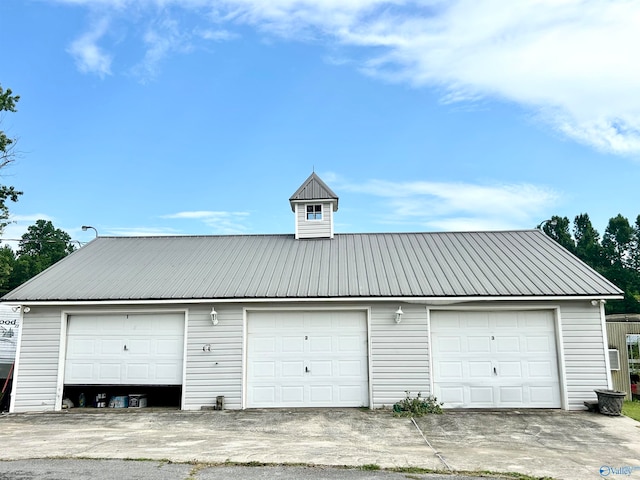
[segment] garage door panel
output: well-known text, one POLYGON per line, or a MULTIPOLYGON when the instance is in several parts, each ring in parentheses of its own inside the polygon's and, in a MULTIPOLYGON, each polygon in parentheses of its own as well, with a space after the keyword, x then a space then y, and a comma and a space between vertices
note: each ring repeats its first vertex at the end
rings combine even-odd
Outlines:
POLYGON ((356 403, 361 400, 366 393, 362 391, 362 385, 342 385, 338 387, 338 394, 340 402, 356 403))
POLYGON ((122 314, 120 315, 73 315, 68 318, 66 355, 65 362, 65 384, 90 384, 94 385, 107 384, 155 384, 178 385, 182 382, 184 328, 184 314, 122 314))
POLYGON ((546 386, 529 386, 529 392, 530 398, 532 402, 541 403, 546 403, 553 407, 554 399, 555 401, 554 394, 555 394, 553 385, 546 386))
POLYGON ((491 351, 491 344, 489 338, 486 336, 478 337, 468 336, 467 339, 467 351, 470 353, 487 353, 491 351))
POLYGON ((494 315, 495 321, 495 327, 498 329, 507 329, 512 330, 518 328, 519 324, 519 319, 517 315, 515 316, 507 314, 502 314, 498 313, 494 315))
POLYGON ((366 352, 367 343, 366 342, 366 338, 362 339, 362 335, 343 335, 338 338, 338 342, 337 351, 343 353, 351 352, 352 353, 359 353, 366 352))
POLYGON ((551 344, 550 339, 548 334, 544 336, 527 336, 525 344, 526 344, 526 351, 529 353, 547 353, 555 350, 554 345, 551 344))
POLYGON ((451 337, 443 336, 437 338, 436 341, 438 345, 438 351, 445 353, 458 353, 462 352, 462 348, 461 339, 458 337, 451 337))
POLYGON ((179 338, 174 338, 170 339, 160 339, 156 340, 155 351, 156 355, 161 356, 169 356, 178 358, 182 357, 183 344, 183 340, 179 338))
POLYGON ((485 386, 469 386, 469 397, 472 403, 478 406, 490 406, 495 403, 494 398, 494 388, 485 386))
POLYGON ((330 336, 321 336, 313 335, 309 340, 309 351, 313 353, 324 353, 331 354, 334 349, 333 342, 333 338, 330 336))
POLYGON ((489 328, 489 319, 488 315, 477 315, 466 319, 466 322, 462 322, 464 327, 471 329, 476 328, 480 328, 484 329, 489 328))
POLYGON ((309 385, 309 399, 312 406, 320 406, 331 405, 334 401, 333 391, 334 389, 333 385, 329 384, 323 385, 309 385))
POLYGON ((130 355, 133 356, 148 356, 152 350, 151 345, 151 340, 147 339, 131 339, 125 344, 127 350, 131 352, 130 355))
POLYGON ((459 361, 451 361, 447 362, 443 361, 437 361, 437 368, 435 372, 435 379, 438 380, 444 379, 451 380, 462 380, 463 376, 463 363, 459 361))
POLYGON ((333 375, 332 360, 310 360, 309 363, 309 370, 313 378, 314 377, 332 377, 333 375))
POLYGON ((518 336, 501 336, 499 337, 495 337, 496 347, 496 353, 516 353, 521 352, 520 339, 518 336))
POLYGON ((98 339, 94 341, 96 348, 94 353, 97 355, 114 355, 118 356, 123 352, 125 343, 123 339, 112 339, 104 338, 102 339, 98 339))
POLYGON ((431 312, 431 340, 434 371, 434 394, 450 408, 516 407, 531 408, 557 408, 561 406, 560 389, 555 333, 555 324, 552 311, 503 311, 499 312, 447 311, 431 312), (457 342, 462 346, 461 351, 456 351, 457 342))
POLYGON ((271 379, 275 378, 275 362, 271 361, 258 361, 254 363, 254 377, 261 379, 271 379))
POLYGON ((275 312, 249 312, 247 323, 247 387, 246 406, 255 408, 274 407, 303 407, 360 406, 369 404, 368 393, 368 359, 366 313, 359 311, 324 311, 315 312, 295 311, 275 312), (268 355, 275 365, 273 378, 260 377, 260 360, 267 353, 259 350, 259 339, 265 323, 276 325, 270 334, 277 339, 268 355), (265 389, 273 392, 265 395, 265 389))
POLYGON ((275 337, 271 336, 266 337, 255 337, 251 339, 251 348, 257 353, 272 353, 276 351, 276 342, 275 337))
POLYGON ((304 318, 298 317, 290 313, 285 314, 280 320, 279 324, 276 324, 276 328, 287 330, 298 330, 304 327, 304 318))
POLYGON ((274 386, 255 386, 253 390, 253 394, 256 402, 261 403, 275 403, 275 396, 276 390, 274 386))
POLYGON ((523 376, 522 366, 522 362, 517 361, 509 362, 502 361, 497 363, 496 371, 499 372, 501 378, 508 378, 512 379, 521 380, 523 376))
POLYGON ((120 382, 122 375, 122 365, 119 363, 110 363, 102 362, 97 365, 97 369, 93 368, 95 373, 96 369, 98 373, 97 378, 86 379, 88 383, 97 384, 103 383, 108 384, 115 384, 120 382))
POLYGON ((150 371, 150 366, 145 363, 136 364, 128 363, 125 367, 125 378, 123 383, 137 383, 146 381, 149 377, 150 371))
POLYGON ((95 354, 97 350, 97 342, 92 339, 88 339, 82 338, 68 343, 67 349, 74 354, 79 355, 86 355, 90 356, 95 354))
MULTIPOLYGON (((468 377, 478 379, 482 378, 484 379, 488 378, 492 378, 493 370, 492 363, 484 361, 468 361, 468 377)), ((461 365, 461 376, 456 378, 462 379, 462 375, 463 365, 461 365)))
POLYGON ((340 328, 342 330, 348 330, 350 329, 358 331, 362 330, 363 326, 361 318, 354 317, 343 316, 339 314, 333 316, 334 323, 337 323, 336 327, 340 328), (337 318, 337 322, 335 322, 336 316, 337 318))
POLYGON ((528 376, 531 378, 540 378, 547 379, 553 377, 553 369, 555 366, 549 361, 528 361, 527 366, 528 376))
MULTIPOLYGON (((286 403, 292 406, 302 406, 304 403, 304 386, 300 385, 290 386, 292 385, 288 385, 280 388, 281 396, 281 403, 286 403)), ((275 395, 272 401, 274 404, 276 400, 275 395)), ((275 391, 275 387, 273 387, 275 391)))
MULTIPOLYGON (((181 380, 182 372, 182 367, 174 363, 165 364, 161 363, 156 363, 153 367, 154 372, 150 377, 156 380, 147 382, 141 379, 139 383, 147 384, 148 383, 171 384, 176 384, 177 379, 181 380)), ((135 382, 126 382, 130 384, 135 382)))
MULTIPOLYGON (((280 364, 281 369, 280 376, 287 378, 303 378, 304 369, 304 365, 303 361, 281 361, 280 364)), ((275 380, 277 376, 273 375, 272 379, 275 380)), ((275 365, 275 362, 272 363, 275 365)))
POLYGON ((77 363, 72 366, 71 370, 73 377, 81 379, 86 379, 89 383, 94 377, 94 363, 77 363))
POLYGON ((462 386, 458 385, 451 386, 445 385, 441 385, 437 397, 439 401, 443 402, 445 405, 452 404, 462 404, 464 401, 464 390, 462 386))
POLYGON ((499 393, 500 403, 506 406, 508 404, 512 404, 516 406, 523 404, 525 400, 524 391, 524 387, 512 386, 510 387, 499 387, 499 393))
MULTIPOLYGON (((284 353, 302 353, 304 350, 304 339, 299 335, 294 337, 292 336, 281 337, 281 351, 284 353)), ((274 351, 275 351, 276 342, 274 342, 274 351)))
POLYGON ((361 378, 363 375, 363 371, 366 372, 366 365, 363 369, 363 363, 360 361, 338 360, 338 372, 340 377, 354 377, 361 378))

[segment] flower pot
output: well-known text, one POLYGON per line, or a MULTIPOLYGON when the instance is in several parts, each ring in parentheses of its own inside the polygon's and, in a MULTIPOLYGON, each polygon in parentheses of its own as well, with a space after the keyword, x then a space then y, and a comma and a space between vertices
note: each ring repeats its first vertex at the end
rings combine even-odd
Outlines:
POLYGON ((595 392, 598 398, 598 405, 600 413, 607 415, 616 416, 621 415, 624 397, 625 398, 627 393, 614 390, 600 390, 596 389, 595 392))

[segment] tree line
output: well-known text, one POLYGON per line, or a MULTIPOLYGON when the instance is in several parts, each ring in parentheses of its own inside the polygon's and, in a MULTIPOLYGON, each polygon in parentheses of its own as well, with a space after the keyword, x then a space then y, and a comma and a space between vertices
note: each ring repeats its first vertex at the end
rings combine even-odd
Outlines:
POLYGON ((610 219, 602 236, 593 226, 588 214, 584 213, 575 217, 572 227, 568 217, 554 216, 543 224, 542 228, 545 233, 624 291, 625 295, 624 299, 619 301, 609 301, 606 306, 606 313, 640 313, 640 214, 636 218, 634 224, 620 214, 610 219))

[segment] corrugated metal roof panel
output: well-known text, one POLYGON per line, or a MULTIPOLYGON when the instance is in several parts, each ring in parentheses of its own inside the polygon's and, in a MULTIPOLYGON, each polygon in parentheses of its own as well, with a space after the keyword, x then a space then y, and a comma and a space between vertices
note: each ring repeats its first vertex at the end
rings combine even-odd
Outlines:
POLYGON ((497 232, 344 234, 335 235, 334 239, 313 239, 297 240, 289 235, 211 236, 170 237, 100 237, 3 297, 5 301, 130 300, 277 298, 417 297, 585 296, 622 294, 619 289, 538 230, 497 232))
POLYGON ((333 210, 337 212, 338 206, 338 196, 313 172, 303 183, 294 194, 289 198, 293 208, 293 202, 297 201, 316 200, 335 200, 333 210))

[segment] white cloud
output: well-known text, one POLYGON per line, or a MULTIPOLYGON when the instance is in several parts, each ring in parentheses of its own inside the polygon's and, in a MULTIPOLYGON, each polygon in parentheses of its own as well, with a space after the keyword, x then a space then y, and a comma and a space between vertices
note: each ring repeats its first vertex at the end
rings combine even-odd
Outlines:
POLYGON ((92 29, 84 34, 73 42, 67 50, 75 59, 78 69, 84 73, 94 73, 102 77, 111 74, 111 70, 112 56, 107 53, 96 43, 101 39, 108 29, 109 23, 107 19, 103 18, 94 25, 92 29))
POLYGON ((100 236, 129 236, 136 237, 159 236, 175 236, 184 235, 184 234, 172 228, 137 227, 107 227, 104 233, 100 231, 100 236))
MULTIPOLYGON (((190 39, 214 25, 211 36, 216 39, 231 39, 230 30, 239 25, 250 25, 264 32, 290 39, 321 41, 360 49, 349 49, 351 53, 361 52, 361 59, 339 58, 340 62, 359 65, 364 72, 384 79, 440 89, 444 102, 461 102, 480 99, 498 99, 524 106, 547 124, 574 140, 607 152, 636 155, 640 152, 640 62, 635 61, 636 47, 640 42, 640 2, 601 0, 520 0, 516 2, 491 0, 275 0, 58 0, 64 3, 118 11, 121 18, 148 18, 144 15, 127 15, 127 11, 144 9, 165 12, 171 7, 198 13, 204 24, 184 39, 184 28, 148 30, 143 41, 149 46, 144 63, 150 71, 166 53, 184 48, 190 39)), ((82 68, 104 75, 109 72, 111 58, 95 44, 104 32, 98 28, 75 41, 73 52, 82 68)))
POLYGON ((494 230, 532 228, 558 199, 559 195, 550 189, 529 184, 516 184, 484 185, 454 182, 394 182, 374 180, 359 184, 345 184, 338 186, 342 190, 371 195, 382 199, 378 204, 376 211, 380 221, 387 224, 410 225, 439 230, 494 230))
POLYGON ((198 36, 206 40, 217 41, 216 42, 233 40, 239 38, 239 35, 224 29, 220 30, 206 29, 202 30, 197 28, 194 33, 198 36))
POLYGON ((178 219, 199 220, 212 229, 212 233, 219 234, 240 234, 245 233, 248 229, 244 223, 246 219, 250 214, 246 212, 207 211, 185 211, 172 214, 163 215, 161 218, 170 219, 178 219))
POLYGON ((145 55, 143 59, 133 70, 136 75, 144 81, 157 75, 159 63, 167 56, 174 52, 188 52, 191 48, 190 35, 182 32, 179 26, 178 22, 168 17, 165 17, 148 26, 143 38, 146 49, 145 55))

